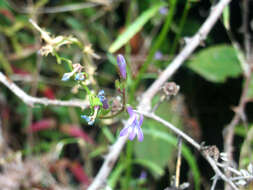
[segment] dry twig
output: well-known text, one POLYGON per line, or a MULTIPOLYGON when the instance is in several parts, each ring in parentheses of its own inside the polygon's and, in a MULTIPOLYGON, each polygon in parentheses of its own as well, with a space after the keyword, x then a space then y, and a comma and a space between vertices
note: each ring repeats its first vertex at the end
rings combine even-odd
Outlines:
POLYGON ((60 106, 79 107, 83 109, 84 109, 89 106, 89 103, 87 101, 77 100, 62 101, 60 100, 53 100, 45 98, 40 98, 31 96, 26 93, 21 89, 14 83, 1 72, 0 73, 0 83, 1 83, 6 86, 10 90, 26 104, 30 106, 34 106, 34 104, 41 104, 47 106, 49 105, 60 106))
MULTIPOLYGON (((153 119, 158 122, 169 128, 171 130, 176 134, 181 137, 194 147, 199 151, 202 152, 201 149, 201 145, 196 142, 196 141, 179 129, 170 123, 156 115, 155 114, 141 111, 138 111, 138 113, 142 114, 146 117, 153 119)), ((210 155, 202 153, 202 155, 209 163, 217 175, 223 179, 226 182, 234 189, 238 189, 237 188, 232 181, 225 176, 219 168, 218 169, 217 163, 214 159, 210 157, 210 155)))

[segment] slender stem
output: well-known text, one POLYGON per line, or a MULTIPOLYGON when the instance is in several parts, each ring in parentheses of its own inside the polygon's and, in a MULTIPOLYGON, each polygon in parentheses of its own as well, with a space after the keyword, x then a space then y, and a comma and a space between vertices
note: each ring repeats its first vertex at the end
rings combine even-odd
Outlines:
POLYGON ((127 144, 126 151, 126 157, 125 161, 129 166, 126 171, 126 175, 125 188, 123 189, 128 189, 129 187, 130 182, 131 178, 132 169, 131 165, 130 165, 132 161, 133 147, 133 142, 129 141, 127 144))
POLYGON ((180 21, 178 33, 177 31, 176 36, 173 42, 172 47, 169 54, 172 55, 174 55, 175 52, 179 41, 180 35, 181 37, 182 30, 183 30, 186 19, 191 6, 190 0, 188 0, 185 5, 183 12, 183 14, 180 21))
POLYGON ((154 106, 151 111, 151 113, 155 113, 155 112, 164 100, 165 100, 166 96, 164 95, 162 96, 161 97, 159 100, 154 106))
MULTIPOLYGON (((224 150, 227 154, 228 156, 229 162, 233 162, 233 146, 234 134, 235 126, 240 122, 242 118, 246 118, 244 109, 247 103, 247 96, 249 89, 251 78, 252 71, 250 70, 249 76, 245 76, 245 82, 244 86, 240 99, 239 104, 235 111, 235 114, 233 118, 227 127, 225 128, 224 133, 224 150)), ((227 170, 226 174, 227 178, 231 176, 231 172, 227 170)), ((230 187, 226 185, 225 188, 227 190, 231 189, 230 187)))
MULTIPOLYGON (((125 25, 126 29, 130 24, 133 16, 133 11, 134 13, 133 9, 135 4, 136 4, 136 0, 130 0, 130 2, 127 13, 125 25)), ((129 42, 128 42, 125 47, 125 53, 127 57, 128 60, 128 57, 131 53, 131 47, 129 42)))
POLYGON ((151 63, 156 52, 160 47, 164 41, 169 30, 171 25, 175 10, 177 4, 177 0, 169 0, 171 6, 168 14, 166 18, 165 24, 164 24, 162 29, 158 37, 153 46, 152 46, 147 58, 147 59, 144 63, 139 71, 137 76, 132 85, 130 89, 130 100, 133 100, 134 98, 134 94, 139 83, 143 76, 143 75, 147 69, 149 64, 151 63))
POLYGON ((181 160, 182 144, 182 138, 180 137, 178 137, 178 151, 177 158, 176 171, 175 186, 177 188, 179 188, 180 182, 180 176, 181 160))
POLYGON ((213 182, 211 188, 211 190, 215 190, 215 187, 219 178, 220 177, 216 174, 214 177, 213 182))
POLYGON ((7 74, 12 74, 13 72, 9 62, 8 61, 5 57, 2 51, 0 51, 0 60, 1 64, 0 69, 2 67, 5 71, 7 74))
POLYGON ((243 8, 242 13, 243 11, 243 15, 242 19, 243 25, 242 24, 244 36, 244 48, 246 56, 247 61, 248 61, 250 56, 251 50, 251 42, 250 35, 248 27, 249 17, 249 0, 243 0, 242 4, 243 8))
POLYGON ((84 82, 81 82, 82 87, 83 87, 87 94, 91 94, 91 92, 87 86, 86 86, 84 82))

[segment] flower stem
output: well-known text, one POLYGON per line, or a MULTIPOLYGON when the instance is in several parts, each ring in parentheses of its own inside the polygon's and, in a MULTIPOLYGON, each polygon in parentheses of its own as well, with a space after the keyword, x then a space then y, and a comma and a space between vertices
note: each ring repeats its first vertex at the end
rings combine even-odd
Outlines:
POLYGON ((179 40, 180 37, 185 24, 186 19, 189 11, 191 7, 190 0, 188 0, 185 5, 183 12, 183 14, 180 20, 179 27, 179 29, 177 33, 175 38, 174 39, 173 44, 172 42, 172 47, 169 54, 172 55, 175 53, 179 40))

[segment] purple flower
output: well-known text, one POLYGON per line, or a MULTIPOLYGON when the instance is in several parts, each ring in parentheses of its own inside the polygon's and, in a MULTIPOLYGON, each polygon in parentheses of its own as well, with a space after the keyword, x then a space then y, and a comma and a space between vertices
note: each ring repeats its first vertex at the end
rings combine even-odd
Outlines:
POLYGON ((100 101, 103 105, 103 107, 104 109, 108 109, 109 107, 107 99, 106 99, 104 90, 100 90, 98 94, 98 97, 100 101))
POLYGON ((156 59, 154 60, 161 60, 163 58, 163 54, 159 51, 158 50, 155 54, 154 58, 156 59))
POLYGON ((161 13, 159 14, 166 15, 168 12, 168 8, 166 7, 161 7, 159 11, 161 13))
POLYGON ((126 125, 120 132, 120 136, 124 136, 128 134, 129 134, 129 140, 133 140, 137 134, 137 136, 139 141, 142 141, 144 137, 143 134, 142 129, 141 131, 141 126, 143 122, 143 115, 139 115, 134 112, 132 108, 133 107, 129 107, 131 106, 127 107, 127 110, 129 114, 130 118, 128 119, 128 123, 126 125))
POLYGON ((141 173, 139 179, 146 179, 147 177, 147 172, 145 171, 141 171, 141 173))
POLYGON ((126 62, 123 56, 124 55, 119 54, 117 57, 117 62, 120 73, 120 76, 124 79, 126 79, 126 62))

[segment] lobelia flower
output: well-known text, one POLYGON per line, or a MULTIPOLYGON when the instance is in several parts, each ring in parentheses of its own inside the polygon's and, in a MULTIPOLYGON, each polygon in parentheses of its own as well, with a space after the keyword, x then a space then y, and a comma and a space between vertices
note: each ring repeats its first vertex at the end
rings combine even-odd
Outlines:
POLYGON ((163 54, 159 51, 158 50, 155 54, 154 58, 156 59, 154 60, 161 60, 163 58, 163 54))
MULTIPOLYGON (((89 125, 93 125, 97 116, 98 112, 100 108, 100 106, 98 105, 96 106, 94 106, 94 111, 93 115, 89 116, 85 115, 81 115, 81 118, 85 119, 88 124, 89 125)), ((103 109, 108 109, 109 107, 107 99, 106 99, 104 90, 100 90, 97 96, 98 97, 100 102, 102 103, 103 109)))
POLYGON ((139 141, 142 141, 144 138, 143 133, 141 129, 141 126, 143 122, 143 115, 136 114, 133 110, 131 106, 127 107, 127 111, 128 111, 130 117, 127 122, 126 127, 123 128, 120 132, 120 136, 124 136, 129 134, 129 140, 133 140, 137 134, 137 136, 139 141))
POLYGON ((119 54, 117 57, 117 62, 120 74, 120 76, 124 79, 126 79, 126 74, 127 76, 126 69, 126 62, 123 56, 124 55, 119 54))
POLYGON ((98 94, 98 97, 100 101, 103 105, 103 107, 104 109, 108 109, 109 107, 107 99, 106 99, 104 90, 100 90, 98 94))
POLYGON ((145 171, 141 171, 141 173, 139 179, 146 179, 147 177, 147 172, 145 171))
POLYGON ((82 81, 86 78, 85 77, 83 73, 77 73, 75 76, 75 80, 78 81, 82 81))
POLYGON ((166 15, 168 12, 168 8, 166 7, 161 7, 159 11, 161 15, 166 15))
MULTIPOLYGON (((64 73, 64 74, 61 80, 63 81, 67 81, 68 80, 77 72, 80 72, 83 67, 79 64, 73 64, 73 71, 72 72, 64 73)), ((79 73, 76 74, 78 75, 79 73)))
POLYGON ((81 118, 85 119, 88 124, 89 125, 93 125, 95 121, 97 114, 98 114, 99 106, 95 106, 94 108, 94 112, 93 115, 89 116, 85 115, 81 115, 81 118))

